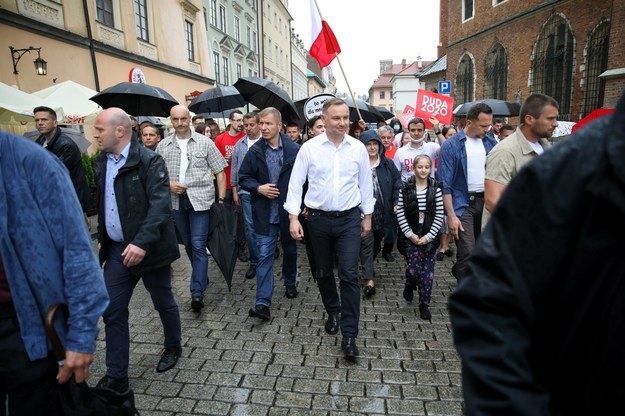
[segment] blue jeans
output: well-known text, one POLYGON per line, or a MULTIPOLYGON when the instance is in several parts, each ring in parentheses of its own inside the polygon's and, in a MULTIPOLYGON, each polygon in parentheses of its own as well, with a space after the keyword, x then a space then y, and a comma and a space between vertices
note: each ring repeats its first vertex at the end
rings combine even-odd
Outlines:
POLYGON ((181 346, 181 327, 179 310, 173 295, 171 284, 171 270, 169 265, 145 272, 140 276, 133 273, 123 265, 123 259, 121 254, 127 245, 119 243, 112 243, 104 268, 104 278, 110 300, 109 304, 103 315, 105 325, 106 343, 106 357, 107 375, 114 378, 122 378, 128 376, 129 354, 129 327, 128 323, 129 313, 128 306, 136 284, 141 279, 152 300, 154 307, 158 311, 164 331, 164 348, 177 347, 181 346))
POLYGON ((192 265, 192 272, 190 284, 191 297, 198 296, 202 297, 208 284, 208 263, 207 242, 209 226, 209 211, 195 211, 188 198, 185 196, 180 198, 179 210, 173 210, 175 224, 186 250, 187 255, 192 265))
MULTIPOLYGON (((277 243, 277 238, 280 231, 280 225, 276 224, 269 224, 269 235, 256 234, 258 244, 259 254, 256 277, 257 277, 256 304, 259 305, 271 306, 274 285, 273 266, 275 250, 277 243)), ((297 251, 296 242, 290 236, 281 234, 281 244, 283 249, 282 272, 285 286, 294 286, 296 283, 297 265, 297 251)))
POLYGON ((254 228, 251 201, 251 197, 249 193, 244 194, 239 194, 242 203, 245 233, 246 240, 249 254, 249 260, 252 265, 257 266, 259 255, 259 251, 257 239, 254 228))

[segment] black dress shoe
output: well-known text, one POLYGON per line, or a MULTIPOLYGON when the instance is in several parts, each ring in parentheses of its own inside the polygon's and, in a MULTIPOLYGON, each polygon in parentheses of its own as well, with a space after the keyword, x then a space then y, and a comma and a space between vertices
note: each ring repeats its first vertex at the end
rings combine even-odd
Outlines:
POLYGON ((413 285, 409 283, 405 283, 405 286, 403 292, 403 296, 406 301, 410 302, 413 300, 414 296, 414 287, 413 285))
POLYGON ((352 361, 354 361, 359 354, 359 351, 356 345, 355 341, 355 337, 344 337, 342 341, 341 346, 345 359, 352 361))
POLYGON ((428 306, 429 305, 421 304, 419 306, 420 315, 421 319, 426 320, 431 320, 432 316, 428 306))
POLYGON ((256 272, 257 266, 252 264, 251 263, 246 272, 245 275, 246 280, 247 279, 251 279, 255 277, 256 276, 256 272))
POLYGON ((293 285, 287 285, 285 289, 285 296, 290 299, 297 298, 298 294, 298 292, 295 286, 293 285))
POLYGON ((123 393, 127 392, 129 388, 128 377, 120 378, 121 379, 114 378, 106 375, 100 379, 96 386, 98 388, 103 388, 108 389, 114 391, 118 393, 123 393))
POLYGON ((167 371, 174 367, 178 360, 182 352, 182 347, 172 347, 170 348, 166 348, 161 357, 157 366, 156 371, 160 373, 167 371))
POLYGON ((280 255, 280 250, 278 246, 277 245, 275 251, 274 255, 274 259, 278 259, 280 255))
POLYGON ((251 317, 255 317, 261 319, 265 321, 269 321, 271 317, 270 314, 270 310, 268 306, 262 305, 259 304, 249 310, 249 316, 251 317))
POLYGON ((192 297, 191 306, 191 310, 192 308, 195 312, 199 312, 204 306, 204 303, 202 297, 200 296, 194 296, 192 297))
POLYGON ((386 261, 390 262, 394 262, 395 261, 395 257, 389 252, 385 252, 387 253, 383 253, 383 257, 386 261))
POLYGON ((441 251, 439 251, 436 255, 436 260, 438 261, 442 261, 444 259, 445 253, 441 251))
POLYGON ((364 293, 366 297, 370 297, 376 294, 376 287, 371 285, 367 285, 364 289, 364 293))
POLYGON ((248 262, 249 259, 244 250, 240 249, 238 253, 238 260, 242 262, 248 262))
POLYGON ((325 330, 328 334, 333 335, 337 334, 338 332, 340 323, 339 322, 339 317, 338 313, 333 313, 335 314, 329 314, 325 324, 325 330))

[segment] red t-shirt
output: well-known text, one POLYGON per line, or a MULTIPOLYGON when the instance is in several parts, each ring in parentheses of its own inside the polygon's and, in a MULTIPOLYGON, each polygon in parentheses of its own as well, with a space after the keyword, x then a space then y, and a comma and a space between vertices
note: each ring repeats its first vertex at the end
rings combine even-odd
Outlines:
POLYGON ((391 144, 391 146, 385 152, 385 156, 390 159, 393 160, 395 154, 398 149, 397 147, 391 144))
POLYGON ((231 189, 230 181, 231 173, 231 158, 236 144, 241 138, 245 136, 244 131, 235 136, 233 136, 227 131, 215 137, 215 144, 218 149, 224 158, 226 158, 228 165, 224 170, 226 177, 226 189, 231 189))

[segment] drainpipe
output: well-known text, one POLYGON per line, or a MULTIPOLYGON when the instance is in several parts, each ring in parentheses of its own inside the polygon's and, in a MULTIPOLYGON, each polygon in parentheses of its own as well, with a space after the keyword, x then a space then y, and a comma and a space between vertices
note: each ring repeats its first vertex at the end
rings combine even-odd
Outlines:
POLYGON ((257 39, 259 48, 258 47, 259 53, 260 63, 259 74, 261 78, 265 79, 265 73, 264 50, 264 31, 263 18, 262 16, 264 8, 264 1, 260 0, 260 6, 257 12, 257 19, 259 34, 257 39))
POLYGON ((97 68, 97 64, 94 46, 94 41, 91 28, 91 24, 89 14, 87 0, 83 0, 84 17, 85 17, 87 31, 87 35, 89 42, 89 47, 92 65, 95 83, 95 87, 96 91, 100 91, 99 77, 97 68))

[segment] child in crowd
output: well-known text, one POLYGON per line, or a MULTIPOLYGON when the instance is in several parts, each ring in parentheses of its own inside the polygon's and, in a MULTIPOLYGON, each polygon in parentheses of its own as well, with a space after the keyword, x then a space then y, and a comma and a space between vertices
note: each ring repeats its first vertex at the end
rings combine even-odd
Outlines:
POLYGON ((432 166, 432 161, 428 155, 417 155, 413 162, 414 176, 408 179, 402 186, 399 196, 397 215, 399 227, 409 241, 407 256, 406 281, 403 296, 409 302, 413 300, 413 289, 418 288, 420 317, 425 320, 431 320, 429 308, 431 296, 434 271, 436 250, 439 244, 438 232, 443 222, 443 202, 440 184, 430 177, 432 166))

